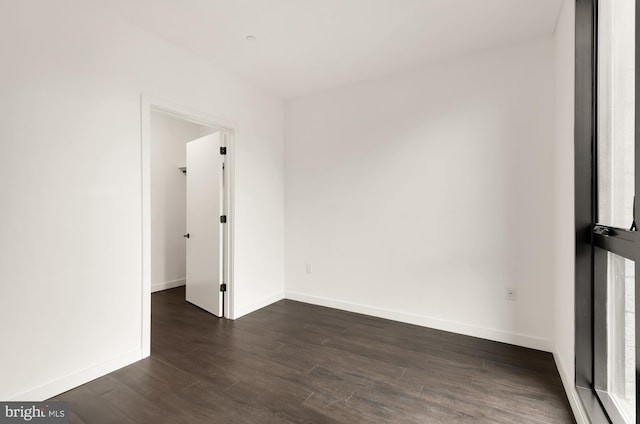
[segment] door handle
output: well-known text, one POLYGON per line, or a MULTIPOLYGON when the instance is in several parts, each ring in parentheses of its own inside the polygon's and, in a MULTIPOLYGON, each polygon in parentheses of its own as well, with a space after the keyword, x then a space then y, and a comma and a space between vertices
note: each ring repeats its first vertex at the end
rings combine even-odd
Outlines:
POLYGON ((190 238, 190 234, 188 233, 186 234, 184 234, 183 237, 189 239, 190 238))

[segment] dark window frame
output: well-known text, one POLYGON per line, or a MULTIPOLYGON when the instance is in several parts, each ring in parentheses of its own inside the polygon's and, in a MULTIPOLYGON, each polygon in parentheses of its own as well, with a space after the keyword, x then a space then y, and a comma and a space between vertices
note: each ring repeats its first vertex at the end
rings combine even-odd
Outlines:
MULTIPOLYGON (((594 290, 595 272, 602 273, 602 262, 606 256, 605 249, 635 260, 636 274, 636 288, 640 269, 640 238, 638 232, 610 229, 606 237, 596 231, 597 216, 597 22, 598 0, 576 0, 575 33, 575 120, 574 135, 575 157, 575 351, 575 383, 576 389, 592 423, 610 423, 601 399, 606 399, 601 392, 598 397, 594 385, 596 370, 604 364, 595 362, 595 350, 598 346, 594 337, 600 330, 594 319, 597 310, 601 307, 602 289, 594 290)), ((635 125, 636 143, 635 156, 636 170, 640 161, 640 150, 637 145, 640 132, 640 108, 637 103, 640 98, 640 70, 637 65, 640 54, 640 38, 637 24, 640 20, 640 0, 636 0, 635 93, 635 125)), ((636 394, 640 381, 640 349, 636 349, 636 394)), ((640 330, 638 314, 636 314, 636 347, 640 346, 640 330)), ((636 199, 640 186, 640 172, 635 172, 636 199)), ((634 221, 639 222, 640 208, 635 208, 634 221)), ((640 311, 640 296, 636 296, 636 311, 640 311)), ((640 403, 636 403, 636 416, 640 417, 637 413, 640 403)))

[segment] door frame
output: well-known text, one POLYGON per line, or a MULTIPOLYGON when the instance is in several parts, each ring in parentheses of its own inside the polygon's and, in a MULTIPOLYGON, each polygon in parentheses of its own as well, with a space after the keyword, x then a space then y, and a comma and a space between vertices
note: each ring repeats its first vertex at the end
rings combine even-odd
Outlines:
POLYGON ((142 357, 146 358, 150 355, 151 341, 151 203, 151 115, 153 111, 164 113, 192 123, 218 128, 226 134, 223 142, 227 148, 227 152, 225 160, 224 202, 226 206, 227 221, 226 226, 226 237, 223 237, 224 243, 223 259, 224 265, 224 281, 227 285, 227 290, 224 297, 224 318, 234 318, 234 253, 234 185, 235 179, 234 175, 235 129, 237 125, 231 121, 201 112, 189 107, 141 93, 141 186, 142 202, 141 206, 142 242, 141 261, 142 259, 141 291, 142 305, 141 309, 142 357))

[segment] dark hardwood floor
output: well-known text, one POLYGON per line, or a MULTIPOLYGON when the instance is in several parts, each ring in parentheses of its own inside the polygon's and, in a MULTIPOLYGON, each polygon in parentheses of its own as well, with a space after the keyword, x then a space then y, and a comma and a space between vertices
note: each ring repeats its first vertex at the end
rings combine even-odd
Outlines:
POLYGON ((152 356, 61 395, 55 399, 70 401, 71 422, 91 423, 301 423, 575 423, 551 354, 514 346, 286 300, 278 302, 235 321, 220 320, 184 301, 184 287, 152 294, 152 356))

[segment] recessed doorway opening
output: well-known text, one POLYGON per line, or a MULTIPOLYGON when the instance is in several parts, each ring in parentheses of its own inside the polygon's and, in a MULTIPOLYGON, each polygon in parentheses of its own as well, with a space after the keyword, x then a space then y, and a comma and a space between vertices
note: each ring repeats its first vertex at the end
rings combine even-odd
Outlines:
POLYGON ((233 125, 220 119, 157 99, 142 96, 142 197, 143 250, 142 255, 142 291, 143 309, 142 323, 143 357, 150 356, 151 324, 151 292, 187 285, 185 300, 220 318, 233 318, 233 260, 231 247, 233 240, 233 125))

